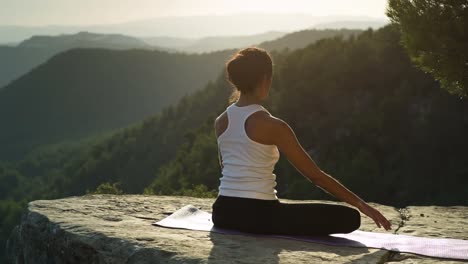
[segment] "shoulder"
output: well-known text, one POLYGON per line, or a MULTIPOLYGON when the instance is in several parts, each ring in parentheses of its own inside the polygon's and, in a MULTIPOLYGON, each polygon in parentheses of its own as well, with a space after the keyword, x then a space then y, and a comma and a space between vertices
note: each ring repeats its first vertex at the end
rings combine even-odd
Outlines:
POLYGON ((295 134, 293 130, 288 123, 281 119, 271 115, 268 113, 263 111, 259 111, 251 115, 254 121, 249 124, 252 129, 246 129, 253 137, 258 139, 257 141, 262 140, 264 141, 260 143, 277 145, 281 150, 288 148, 294 147, 295 143, 297 143, 297 139, 295 134))
POLYGON ((270 129, 277 129, 282 127, 287 126, 287 123, 281 119, 272 115, 269 113, 265 111, 259 110, 250 115, 248 119, 253 121, 256 124, 260 125, 265 128, 270 129))
POLYGON ((255 130, 262 134, 267 135, 274 142, 274 138, 282 134, 290 128, 288 124, 280 118, 276 117, 265 111, 257 111, 250 115, 246 121, 247 125, 251 127, 255 127, 255 130))

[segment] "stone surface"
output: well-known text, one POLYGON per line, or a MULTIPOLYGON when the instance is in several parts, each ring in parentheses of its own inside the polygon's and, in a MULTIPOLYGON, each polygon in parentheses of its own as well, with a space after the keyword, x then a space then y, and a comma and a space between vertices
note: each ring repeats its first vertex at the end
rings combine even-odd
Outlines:
MULTIPOLYGON (((468 207, 460 206, 410 206, 405 208, 407 212, 407 220, 403 226, 398 231, 399 234, 419 236, 430 237, 447 238, 468 239, 468 207)), ((390 263, 402 263, 406 264, 413 263, 420 263, 429 264, 443 262, 444 264, 449 263, 459 263, 462 261, 455 261, 443 260, 436 258, 428 258, 414 254, 402 253, 394 256, 390 256, 391 260, 390 263)))
MULTIPOLYGON (((214 199, 173 196, 122 195, 87 195, 53 200, 39 200, 30 202, 20 225, 13 230, 7 245, 7 253, 10 262, 15 263, 295 263, 397 263, 459 263, 461 262, 425 257, 413 254, 396 253, 378 249, 366 248, 340 247, 276 238, 260 238, 242 235, 230 235, 198 231, 166 228, 151 225, 154 221, 159 221, 185 205, 191 204, 210 213, 214 199)), ((367 231, 386 232, 435 237, 446 237, 468 239, 466 228, 468 216, 468 207, 409 207, 402 210, 388 206, 370 203, 381 211, 392 223, 393 230, 386 231, 382 228, 378 228, 370 218, 362 214, 362 225, 360 230, 367 231)), ((341 204, 345 203, 325 201, 307 201, 279 199, 283 202, 293 203, 302 202, 317 202, 341 204)))

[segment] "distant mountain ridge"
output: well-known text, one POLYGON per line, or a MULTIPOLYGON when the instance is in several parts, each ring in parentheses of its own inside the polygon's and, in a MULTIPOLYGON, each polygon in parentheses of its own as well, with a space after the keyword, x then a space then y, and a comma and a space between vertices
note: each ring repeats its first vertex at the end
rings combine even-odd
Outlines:
POLYGON ((323 30, 313 29, 307 29, 294 32, 285 35, 275 40, 262 42, 258 46, 267 50, 276 50, 280 51, 284 49, 294 50, 303 48, 321 39, 330 38, 339 36, 345 39, 353 35, 357 35, 362 32, 362 30, 354 29, 342 29, 338 30, 334 29, 327 29, 323 30))
POLYGON ((0 46, 0 89, 13 80, 26 73, 35 67, 44 62, 55 54, 74 48, 95 48, 118 49, 155 49, 169 51, 174 51, 171 49, 151 46, 139 39, 119 34, 106 34, 106 35, 87 32, 80 32, 76 34, 64 34, 56 36, 35 36, 23 41, 16 46, 0 46))
POLYGON ((47 48, 68 49, 71 47, 75 47, 86 48, 84 47, 99 48, 126 49, 131 48, 152 48, 152 47, 140 39, 119 34, 98 34, 84 31, 73 34, 63 34, 56 36, 51 36, 39 35, 33 36, 19 43, 17 47, 24 48, 47 48))
POLYGON ((142 38, 142 40, 149 44, 164 47, 169 47, 180 51, 193 53, 197 53, 217 51, 225 49, 241 48, 267 41, 271 41, 284 36, 290 32, 270 31, 265 33, 249 35, 229 36, 218 36, 198 38, 188 38, 160 37, 142 38))
POLYGON ((59 25, 34 27, 22 26, 0 26, 0 43, 5 43, 18 42, 35 35, 45 35, 70 34, 85 31, 93 32, 102 34, 117 33, 141 38, 146 37, 150 37, 167 36, 181 38, 201 38, 209 36, 230 36, 259 34, 270 31, 277 31, 288 32, 302 30, 313 27, 314 25, 339 21, 368 21, 373 24, 376 21, 388 21, 388 18, 379 18, 363 16, 316 16, 304 13, 289 14, 279 13, 240 13, 242 14, 221 15, 179 16, 157 17, 153 18, 114 24, 100 25, 86 25, 64 26, 59 25))
POLYGON ((384 26, 389 23, 386 21, 379 21, 381 20, 370 21, 366 20, 356 21, 348 20, 350 21, 336 21, 314 25, 312 28, 317 29, 341 29, 345 28, 350 29, 365 29, 370 28, 377 29, 384 26))
MULTIPOLYGON (((62 140, 77 139, 93 134, 126 126, 158 112, 164 107, 176 102, 185 94, 191 94, 205 85, 222 71, 225 61, 238 49, 230 49, 217 52, 201 54, 171 53, 155 50, 134 49, 129 50, 89 49, 80 48, 66 51, 54 56, 46 62, 10 84, 0 91, 0 117, 6 129, 0 130, 0 159, 19 158, 35 146, 54 143, 62 140)), ((309 30, 286 35, 276 40, 261 43, 256 46, 265 47, 271 51, 289 46, 293 49, 305 46, 320 39, 340 35, 345 37, 360 31, 346 30, 329 30, 325 31, 309 30)))

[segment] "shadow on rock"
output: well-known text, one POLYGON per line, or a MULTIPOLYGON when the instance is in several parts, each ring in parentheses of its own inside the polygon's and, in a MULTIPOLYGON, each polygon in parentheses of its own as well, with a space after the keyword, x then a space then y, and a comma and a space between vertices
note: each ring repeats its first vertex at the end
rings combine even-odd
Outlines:
MULTIPOLYGON (((352 244, 353 246, 342 247, 330 246, 323 244, 276 237, 256 234, 249 235, 234 231, 234 234, 223 234, 214 232, 210 232, 209 237, 213 244, 207 263, 280 263, 281 254, 288 252, 291 256, 283 256, 283 259, 287 257, 289 262, 294 263, 293 257, 298 261, 308 261, 304 255, 305 251, 313 254, 306 254, 311 257, 316 256, 319 261, 321 259, 320 255, 326 255, 335 254, 339 257, 343 257, 361 255, 369 252, 368 248, 358 242, 343 238, 333 237, 332 239, 333 243, 344 245, 348 245, 352 244), (295 252, 299 254, 294 256, 295 252)), ((326 239, 331 241, 329 236, 324 236, 320 239, 326 239)))

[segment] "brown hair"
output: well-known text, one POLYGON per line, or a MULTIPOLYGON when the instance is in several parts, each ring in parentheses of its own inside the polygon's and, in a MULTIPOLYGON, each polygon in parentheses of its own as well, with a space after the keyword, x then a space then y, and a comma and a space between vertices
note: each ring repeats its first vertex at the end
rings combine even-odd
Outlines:
POLYGON ((239 97, 240 93, 251 93, 262 79, 265 75, 271 79, 273 63, 270 55, 266 50, 256 47, 249 47, 240 50, 231 57, 226 63, 225 71, 227 79, 234 89, 229 99, 229 103, 236 101, 239 97))

